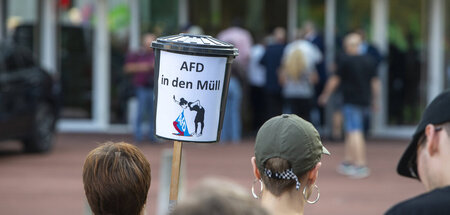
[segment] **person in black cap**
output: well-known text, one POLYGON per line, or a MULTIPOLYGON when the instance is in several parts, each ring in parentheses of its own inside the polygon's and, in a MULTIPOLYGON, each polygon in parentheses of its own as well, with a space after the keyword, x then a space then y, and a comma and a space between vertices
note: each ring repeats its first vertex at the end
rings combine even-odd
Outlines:
POLYGON ((387 210, 386 215, 405 214, 411 215, 426 214, 431 214, 435 215, 444 214, 450 214, 450 116, 450 90, 447 90, 434 99, 427 107, 409 145, 400 160, 396 171, 403 176, 418 179, 425 186, 427 193, 418 196, 400 203, 387 210))

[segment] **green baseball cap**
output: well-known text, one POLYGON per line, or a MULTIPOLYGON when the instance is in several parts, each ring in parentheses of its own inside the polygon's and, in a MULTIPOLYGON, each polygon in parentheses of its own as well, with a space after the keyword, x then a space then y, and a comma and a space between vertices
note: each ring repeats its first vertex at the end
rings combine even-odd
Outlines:
POLYGON ((266 122, 265 122, 259 130, 256 137, 255 150, 256 163, 261 173, 264 170, 265 162, 271 158, 277 157, 287 160, 290 164, 295 174, 299 176, 312 168, 320 161, 322 154, 326 154, 330 155, 330 153, 322 144, 319 133, 317 131, 311 123, 293 114, 285 114, 271 118, 266 122))
POLYGON ((284 115, 274 117, 270 119, 260 128, 256 137, 255 151, 256 163, 260 172, 264 170, 265 162, 271 158, 277 157, 289 161, 294 172, 298 176, 300 176, 315 166, 319 162, 322 157, 322 154, 330 155, 330 153, 322 144, 319 133, 311 123, 301 118, 294 114, 282 114, 284 115))

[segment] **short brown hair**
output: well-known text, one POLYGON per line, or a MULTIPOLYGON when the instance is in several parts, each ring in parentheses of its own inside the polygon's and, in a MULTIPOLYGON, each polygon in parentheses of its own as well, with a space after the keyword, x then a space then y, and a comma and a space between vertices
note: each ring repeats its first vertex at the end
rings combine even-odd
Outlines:
POLYGON ((442 125, 443 127, 446 131, 449 136, 450 136, 450 122, 446 122, 442 125))
POLYGON ((139 215, 145 204, 151 181, 151 171, 150 164, 142 153, 136 146, 124 142, 116 143, 108 142, 91 151, 88 155, 83 166, 83 180, 85 193, 90 206, 93 213, 97 215, 107 214, 116 215, 139 215))
POLYGON ((171 215, 212 215, 210 214, 219 215, 268 215, 268 213, 256 200, 252 199, 247 191, 233 182, 221 179, 213 178, 205 179, 184 198, 180 202, 170 214, 171 215))
MULTIPOLYGON (((296 181, 292 179, 283 179, 269 178, 265 173, 264 175, 264 171, 260 170, 262 180, 266 189, 274 195, 278 197, 279 196, 286 191, 291 189, 295 187, 296 183, 296 181)), ((282 172, 291 168, 291 164, 286 160, 281 158, 275 157, 267 160, 265 164, 264 167, 272 172, 282 172)), ((309 170, 305 172, 298 175, 297 176, 299 181, 309 170)))

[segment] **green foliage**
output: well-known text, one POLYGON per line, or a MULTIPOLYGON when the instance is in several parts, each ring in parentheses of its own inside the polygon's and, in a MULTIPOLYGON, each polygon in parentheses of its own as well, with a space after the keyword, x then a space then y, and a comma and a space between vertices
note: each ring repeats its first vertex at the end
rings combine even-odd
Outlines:
POLYGON ((423 12, 424 6, 423 1, 419 0, 390 0, 389 3, 390 12, 389 17, 389 39, 391 43, 397 47, 402 50, 406 50, 407 46, 407 38, 408 34, 414 38, 414 43, 416 47, 421 46, 421 42, 423 39, 421 34, 424 26, 421 22, 425 15, 423 12))
POLYGON ((108 14, 108 26, 109 30, 114 32, 128 27, 130 23, 130 12, 129 8, 127 4, 123 3, 111 9, 108 14))
POLYGON ((393 23, 389 25, 389 35, 388 35, 390 43, 394 44, 396 47, 403 51, 406 51, 407 47, 406 39, 404 34, 402 26, 397 25, 399 24, 393 23))

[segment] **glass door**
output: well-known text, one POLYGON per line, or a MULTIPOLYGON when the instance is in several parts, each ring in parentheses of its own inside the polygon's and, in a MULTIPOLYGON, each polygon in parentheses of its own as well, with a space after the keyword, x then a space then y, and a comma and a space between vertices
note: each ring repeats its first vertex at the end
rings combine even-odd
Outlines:
POLYGON ((389 55, 387 56, 388 64, 388 78, 387 89, 388 93, 387 104, 387 124, 393 126, 416 125, 420 119, 421 113, 426 103, 426 92, 427 84, 426 79, 427 75, 426 66, 426 54, 425 50, 427 42, 427 30, 428 26, 424 24, 427 16, 427 1, 423 0, 389 0, 389 6, 390 10, 389 17, 389 27, 388 31, 389 39, 389 55))
POLYGON ((61 117, 65 119, 92 119, 93 75, 92 57, 93 37, 93 28, 94 11, 95 1, 88 1, 77 0, 58 4, 57 41, 57 59, 59 79, 61 87, 61 117))

